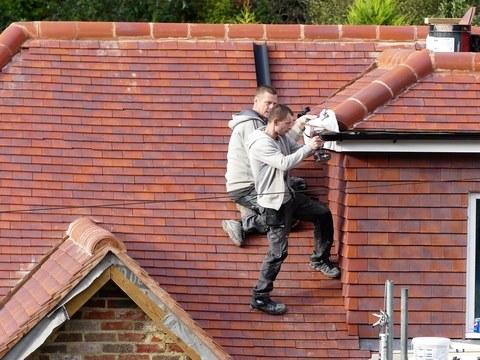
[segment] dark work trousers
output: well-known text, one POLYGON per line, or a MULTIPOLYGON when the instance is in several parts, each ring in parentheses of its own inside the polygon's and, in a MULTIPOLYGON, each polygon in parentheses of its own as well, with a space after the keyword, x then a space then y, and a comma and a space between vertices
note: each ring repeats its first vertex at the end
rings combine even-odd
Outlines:
MULTIPOLYGON (((278 212, 283 215, 283 226, 271 226, 267 234, 269 249, 263 261, 260 271, 259 279, 253 291, 253 298, 258 299, 268 299, 270 293, 273 289, 273 284, 281 268, 281 266, 288 254, 288 237, 293 218, 313 223, 314 225, 314 251, 310 259, 313 262, 325 260, 329 260, 333 239, 334 232, 332 215, 327 205, 317 200, 312 199, 300 193, 296 193, 294 197, 288 202, 282 205, 278 212)), ((269 211, 275 211, 271 209, 265 209, 269 211)))
MULTIPOLYGON (((241 211, 241 217, 242 227, 246 234, 256 232, 263 234, 267 233, 268 229, 268 226, 266 226, 265 219, 262 213, 264 209, 258 205, 257 198, 257 193, 253 184, 249 187, 229 192, 228 195, 232 201, 253 211, 245 213, 241 211)), ((290 185, 295 192, 304 192, 307 187, 306 181, 302 178, 294 177, 290 177, 290 185)))
POLYGON ((253 183, 250 187, 228 192, 230 199, 234 202, 249 209, 253 210, 253 212, 241 212, 241 217, 242 227, 245 233, 249 233, 258 232, 263 234, 267 233, 268 229, 266 225, 264 216, 262 214, 264 209, 258 205, 257 198, 257 194, 253 183))

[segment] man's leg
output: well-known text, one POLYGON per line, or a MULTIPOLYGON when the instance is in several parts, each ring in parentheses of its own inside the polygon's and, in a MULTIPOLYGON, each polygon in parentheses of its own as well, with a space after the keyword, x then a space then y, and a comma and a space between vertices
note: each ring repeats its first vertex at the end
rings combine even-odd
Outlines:
POLYGON ((236 203, 241 215, 241 221, 235 220, 222 220, 222 227, 235 245, 240 247, 244 245, 245 234, 254 232, 265 233, 268 231, 268 227, 266 226, 265 221, 261 213, 263 211, 257 203, 257 194, 253 185, 250 187, 230 192, 228 194, 232 201, 236 203))
POLYGON ((262 216, 263 210, 258 204, 257 199, 257 193, 253 184, 249 188, 243 189, 235 194, 229 193, 230 197, 236 202, 241 213, 242 227, 245 233, 252 233, 256 232, 264 234, 268 232, 268 227, 265 223, 265 219, 263 215, 262 216))
POLYGON ((334 231, 332 215, 327 205, 319 201, 310 198, 302 194, 296 194, 294 205, 293 216, 298 219, 314 223, 314 251, 310 260, 310 266, 318 271, 331 278, 336 278, 340 276, 340 272, 339 268, 330 262, 330 254, 333 243, 334 231))
MULTIPOLYGON (((252 294, 252 301, 250 305, 251 309, 261 310, 274 315, 283 314, 286 310, 286 306, 275 302, 270 299, 270 294, 273 289, 273 284, 281 268, 283 262, 288 254, 288 236, 292 220, 291 215, 291 207, 292 201, 287 204, 284 204, 280 210, 283 222, 271 225, 267 234, 269 248, 261 266, 258 282, 254 288, 252 294)), ((273 211, 275 210, 267 209, 273 211)))

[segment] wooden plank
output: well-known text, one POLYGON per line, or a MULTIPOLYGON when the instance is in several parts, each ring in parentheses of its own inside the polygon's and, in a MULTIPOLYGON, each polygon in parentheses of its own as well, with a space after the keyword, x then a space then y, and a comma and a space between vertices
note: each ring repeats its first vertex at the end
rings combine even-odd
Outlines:
POLYGON ((92 282, 92 284, 83 291, 68 302, 65 307, 70 318, 92 297, 97 291, 103 287, 108 280, 110 280, 110 272, 107 268, 101 275, 92 282))
POLYGON ((121 271, 117 267, 113 266, 111 268, 111 277, 114 282, 137 304, 169 337, 173 339, 178 346, 182 348, 185 353, 194 360, 201 360, 200 356, 181 339, 172 332, 163 322, 166 312, 161 309, 157 304, 138 288, 134 283, 127 279, 121 271))
POLYGON ((425 24, 447 24, 449 25, 454 24, 452 25, 458 24, 463 19, 459 18, 424 18, 425 24))

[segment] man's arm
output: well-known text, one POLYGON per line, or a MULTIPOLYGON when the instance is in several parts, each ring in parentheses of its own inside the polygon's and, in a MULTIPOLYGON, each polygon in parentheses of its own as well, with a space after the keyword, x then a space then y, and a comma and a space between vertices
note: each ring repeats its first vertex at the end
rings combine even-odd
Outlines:
POLYGON ((301 136, 303 135, 305 128, 309 121, 314 119, 318 117, 315 115, 303 115, 295 121, 295 124, 288 134, 293 140, 298 141, 301 136))
POLYGON ((274 140, 270 140, 265 138, 255 141, 250 148, 250 156, 254 159, 269 165, 283 171, 287 171, 293 168, 305 158, 311 155, 313 151, 310 145, 302 145, 295 142, 288 136, 281 138, 282 146, 287 147, 287 152, 290 141, 298 147, 294 152, 288 155, 284 155, 277 147, 274 140))

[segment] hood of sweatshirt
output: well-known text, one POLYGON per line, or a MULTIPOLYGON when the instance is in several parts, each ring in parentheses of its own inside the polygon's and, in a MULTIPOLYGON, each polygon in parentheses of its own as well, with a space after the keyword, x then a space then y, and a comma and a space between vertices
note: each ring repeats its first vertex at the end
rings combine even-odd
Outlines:
POLYGON ((230 120, 228 124, 229 128, 233 130, 238 124, 248 121, 252 121, 253 120, 261 122, 264 125, 266 125, 266 120, 253 110, 249 109, 248 109, 236 114, 232 114, 232 120, 230 120))
POLYGON ((270 138, 265 132, 266 126, 263 126, 261 127, 249 135, 249 136, 247 140, 247 146, 249 150, 253 144, 257 141, 261 139, 270 138))

